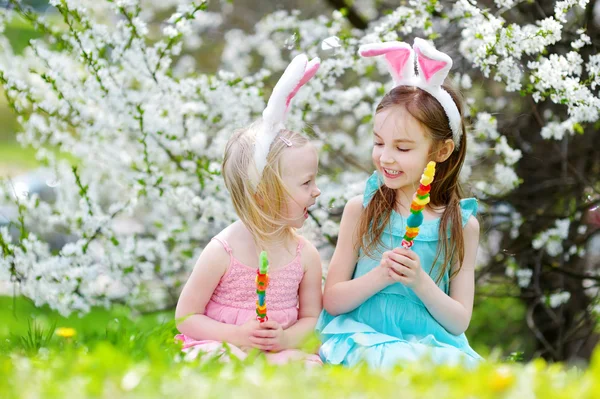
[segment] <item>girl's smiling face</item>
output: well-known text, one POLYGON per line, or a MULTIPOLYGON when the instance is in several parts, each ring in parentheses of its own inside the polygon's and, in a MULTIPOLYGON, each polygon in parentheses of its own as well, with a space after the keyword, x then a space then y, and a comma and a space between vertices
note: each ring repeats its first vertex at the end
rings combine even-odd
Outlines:
POLYGON ((430 152, 432 141, 425 127, 408 112, 404 106, 393 106, 376 113, 374 121, 374 144, 372 154, 373 163, 377 170, 383 177, 385 186, 394 189, 401 189, 405 187, 416 189, 422 173, 430 157, 430 152))

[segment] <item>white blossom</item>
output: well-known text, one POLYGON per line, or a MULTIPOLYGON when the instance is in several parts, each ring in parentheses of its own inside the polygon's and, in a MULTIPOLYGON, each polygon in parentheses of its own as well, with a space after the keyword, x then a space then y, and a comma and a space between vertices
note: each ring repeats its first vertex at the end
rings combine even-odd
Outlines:
POLYGON ((518 285, 523 288, 525 288, 529 286, 533 273, 531 269, 519 269, 516 271, 516 275, 518 280, 518 285))
POLYGON ((551 308, 556 308, 568 302, 570 298, 571 294, 569 292, 565 291, 563 292, 551 294, 547 299, 548 302, 551 308))

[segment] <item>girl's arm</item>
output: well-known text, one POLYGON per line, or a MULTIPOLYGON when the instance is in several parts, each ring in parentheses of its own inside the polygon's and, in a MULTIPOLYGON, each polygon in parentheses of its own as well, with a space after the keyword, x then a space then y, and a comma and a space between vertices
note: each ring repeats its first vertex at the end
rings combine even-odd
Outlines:
POLYGON ((334 254, 330 263, 324 293, 324 309, 333 316, 352 311, 373 295, 381 290, 394 281, 389 275, 387 267, 383 267, 387 261, 387 251, 382 260, 382 264, 359 278, 352 279, 358 257, 356 230, 359 219, 363 210, 362 201, 362 196, 357 196, 348 201, 345 207, 340 225, 340 231, 334 254))
POLYGON ((221 278, 226 271, 230 263, 229 255, 218 242, 213 240, 209 242, 200 255, 188 280, 185 285, 179 298, 175 313, 178 330, 183 334, 197 340, 212 340, 229 342, 237 346, 249 346, 248 336, 244 336, 241 326, 232 325, 219 322, 204 315, 205 308, 221 278))
MULTIPOLYGON (((475 263, 479 239, 479 224, 476 218, 471 216, 464 228, 464 261, 460 270, 450 283, 450 296, 443 292, 435 283, 432 278, 417 265, 414 252, 403 249, 396 249, 400 262, 399 268, 393 267, 397 271, 405 275, 406 277, 395 275, 396 280, 412 288, 415 293, 422 301, 430 313, 446 330, 455 335, 459 335, 466 331, 471 320, 474 297, 474 277, 475 263)), ((456 264, 452 271, 456 270, 456 264)))
POLYGON ((299 287, 299 310, 298 321, 287 329, 285 331, 284 349, 299 348, 308 335, 313 332, 318 318, 322 308, 322 266, 320 256, 317 250, 312 243, 306 241, 305 249, 303 255, 303 262, 307 267, 299 287))

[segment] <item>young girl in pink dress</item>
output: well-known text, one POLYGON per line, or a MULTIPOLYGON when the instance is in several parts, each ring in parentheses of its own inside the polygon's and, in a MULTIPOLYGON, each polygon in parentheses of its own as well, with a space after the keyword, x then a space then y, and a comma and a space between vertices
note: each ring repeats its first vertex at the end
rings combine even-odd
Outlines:
POLYGON ((270 362, 279 364, 292 360, 301 360, 311 364, 322 364, 319 355, 302 352, 299 348, 313 331, 322 307, 321 282, 322 275, 320 258, 315 246, 296 233, 308 216, 308 208, 313 205, 320 193, 315 180, 318 167, 318 155, 313 145, 301 134, 285 129, 284 124, 290 102, 296 93, 316 72, 319 66, 319 59, 309 61, 302 53, 292 61, 275 87, 261 120, 235 133, 226 146, 222 170, 226 186, 232 197, 233 204, 240 219, 215 236, 203 250, 180 296, 176 311, 180 339, 188 358, 221 356, 227 352, 243 360, 252 348, 262 350, 270 362), (256 306, 257 298, 255 279, 257 274, 259 253, 267 250, 269 265, 269 284, 266 291, 267 321, 257 322, 256 306))

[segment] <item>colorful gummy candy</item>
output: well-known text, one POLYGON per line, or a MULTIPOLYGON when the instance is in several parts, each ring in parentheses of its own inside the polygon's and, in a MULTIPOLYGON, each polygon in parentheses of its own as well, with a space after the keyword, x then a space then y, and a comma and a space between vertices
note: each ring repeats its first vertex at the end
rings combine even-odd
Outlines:
POLYGON ((401 244, 404 248, 408 248, 412 247, 414 238, 419 234, 419 227, 422 223, 424 218, 422 212, 425 207, 430 201, 430 192, 431 184, 434 178, 436 162, 431 161, 427 165, 420 180, 420 185, 413 198, 410 209, 411 214, 408 216, 406 231, 401 244))
POLYGON ((261 251, 259 258, 259 268, 257 269, 256 284, 256 292, 258 296, 256 304, 256 308, 257 320, 262 323, 268 320, 267 314, 266 295, 266 290, 268 286, 269 281, 268 272, 268 264, 267 255, 266 251, 261 251))

